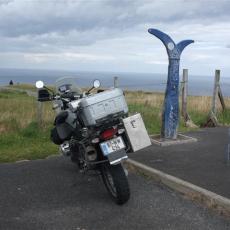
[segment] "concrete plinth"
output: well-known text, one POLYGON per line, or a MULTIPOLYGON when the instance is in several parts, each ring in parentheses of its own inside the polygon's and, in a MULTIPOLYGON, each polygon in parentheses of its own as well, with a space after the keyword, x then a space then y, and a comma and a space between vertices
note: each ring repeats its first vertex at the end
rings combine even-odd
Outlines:
POLYGON ((176 145, 181 144, 189 143, 193 142, 197 142, 197 139, 192 137, 187 136, 182 134, 178 134, 177 139, 174 140, 170 139, 161 138, 161 136, 159 135, 150 135, 150 138, 152 143, 163 147, 164 146, 176 145))

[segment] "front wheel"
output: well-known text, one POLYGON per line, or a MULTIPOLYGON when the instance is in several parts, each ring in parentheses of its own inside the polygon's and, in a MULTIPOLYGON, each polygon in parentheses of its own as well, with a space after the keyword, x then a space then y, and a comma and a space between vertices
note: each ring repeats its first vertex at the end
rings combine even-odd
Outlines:
POLYGON ((115 165, 110 165, 108 162, 107 164, 103 164, 101 167, 101 173, 103 181, 107 190, 113 199, 117 204, 121 205, 125 203, 129 200, 130 194, 130 192, 128 180, 123 168, 121 164, 115 165))

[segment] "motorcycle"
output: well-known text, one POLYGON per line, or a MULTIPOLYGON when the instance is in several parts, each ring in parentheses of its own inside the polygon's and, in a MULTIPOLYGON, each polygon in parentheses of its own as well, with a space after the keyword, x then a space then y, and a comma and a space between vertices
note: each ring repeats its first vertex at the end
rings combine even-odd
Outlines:
POLYGON ((36 86, 38 89, 38 101, 42 102, 47 101, 53 101, 53 108, 56 112, 54 127, 51 131, 51 140, 56 144, 60 146, 60 150, 65 156, 69 156, 73 162, 77 164, 80 172, 85 172, 89 170, 95 170, 100 173, 105 186, 108 192, 112 198, 117 204, 121 205, 127 202, 130 197, 130 190, 127 176, 127 172, 124 168, 122 162, 128 159, 127 153, 132 149, 125 129, 123 119, 128 117, 128 110, 123 91, 118 88, 113 88, 106 90, 98 90, 95 94, 91 93, 93 89, 98 89, 100 86, 100 80, 95 80, 92 87, 88 91, 84 92, 77 86, 74 78, 63 78, 56 81, 55 87, 55 91, 46 87, 42 81, 37 81, 36 86))

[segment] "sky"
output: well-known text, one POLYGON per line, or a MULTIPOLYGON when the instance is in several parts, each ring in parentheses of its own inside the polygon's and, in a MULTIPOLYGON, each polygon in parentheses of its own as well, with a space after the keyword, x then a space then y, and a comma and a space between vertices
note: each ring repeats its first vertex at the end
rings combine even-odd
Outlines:
POLYGON ((230 77, 230 0, 0 0, 0 68, 19 68, 88 71, 167 73, 168 59, 165 48, 159 39, 148 33, 148 28, 156 28, 170 35, 176 43, 185 39, 192 39, 196 42, 186 47, 181 57, 181 68, 188 68, 190 73, 196 75, 212 75, 216 69, 220 69, 223 76, 230 77))

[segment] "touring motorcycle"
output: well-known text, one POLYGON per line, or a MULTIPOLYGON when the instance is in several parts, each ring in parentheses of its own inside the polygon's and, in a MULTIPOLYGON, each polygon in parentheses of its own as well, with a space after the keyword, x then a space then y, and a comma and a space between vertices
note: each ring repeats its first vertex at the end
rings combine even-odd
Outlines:
POLYGON ((105 186, 112 199, 118 204, 123 204, 129 200, 130 194, 130 190, 126 171, 121 163, 128 158, 127 153, 131 148, 124 125, 123 119, 128 116, 128 110, 123 91, 118 88, 113 88, 106 90, 100 90, 100 81, 95 79, 93 85, 88 91, 84 92, 75 84, 76 79, 70 78, 63 78, 56 81, 55 90, 46 87, 42 81, 37 81, 36 86, 38 89, 38 101, 53 101, 53 108, 56 112, 54 127, 51 131, 51 140, 56 144, 60 146, 60 150, 65 156, 69 156, 73 162, 77 164, 80 172, 84 172, 88 170, 97 170, 101 175, 105 186), (93 89, 97 89, 97 93, 91 93, 93 89))

